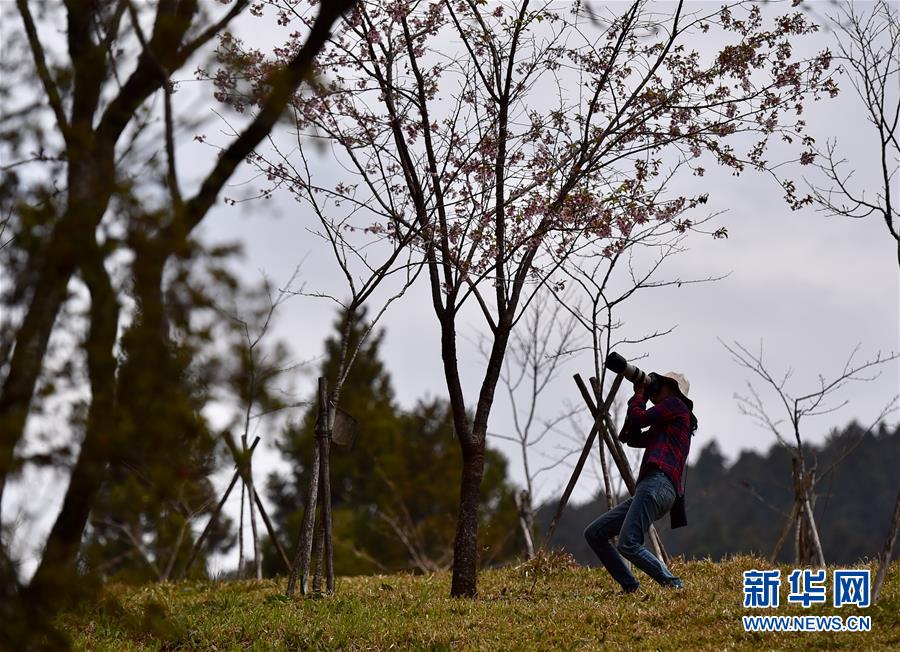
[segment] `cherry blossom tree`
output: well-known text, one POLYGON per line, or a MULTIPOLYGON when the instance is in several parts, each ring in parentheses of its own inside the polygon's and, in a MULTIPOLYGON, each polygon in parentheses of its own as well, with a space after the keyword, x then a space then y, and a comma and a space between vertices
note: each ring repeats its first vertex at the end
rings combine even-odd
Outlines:
MULTIPOLYGON (((328 147, 342 169, 340 182, 323 173, 311 181, 291 174, 285 160, 266 158, 271 191, 280 185, 315 193, 350 220, 346 225, 377 240, 394 243, 413 232, 409 245, 422 255, 441 338, 441 359, 463 462, 451 595, 476 595, 478 501, 489 419, 511 332, 541 285, 556 283, 561 261, 586 245, 608 258, 623 250, 636 227, 660 223, 686 233, 692 230, 703 197, 679 195, 674 181, 683 173, 703 174, 707 161, 741 172, 748 168, 775 171, 766 154, 771 140, 786 140, 806 162, 813 147, 799 115, 806 101, 835 93, 828 51, 807 59, 795 56, 794 43, 818 29, 799 11, 765 20, 758 5, 742 1, 688 13, 682 2, 658 6, 642 0, 600 11, 595 7, 523 1, 485 4, 472 0, 360 3, 331 38, 315 66, 322 83, 294 95, 295 121, 283 135, 294 140, 286 158, 328 147), (490 342, 477 387, 465 388, 460 373, 459 325, 478 318, 490 342)), ((279 22, 292 32, 283 46, 264 53, 229 37, 220 42, 219 100, 249 111, 267 91, 269 73, 296 49, 297 27, 311 20, 297 1, 274 0, 279 22)), ((780 179, 787 200, 796 208, 811 200, 797 195, 791 179, 780 179)))

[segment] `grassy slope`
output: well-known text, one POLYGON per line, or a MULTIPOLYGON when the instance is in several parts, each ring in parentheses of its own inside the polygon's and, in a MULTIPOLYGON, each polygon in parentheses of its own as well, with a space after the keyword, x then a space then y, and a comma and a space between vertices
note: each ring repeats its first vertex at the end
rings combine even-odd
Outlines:
MULTIPOLYGON (((76 649, 111 650, 175 649, 219 650, 236 649, 462 649, 643 649, 714 650, 737 649, 845 649, 900 650, 900 563, 893 563, 879 603, 869 609, 783 606, 775 610, 745 610, 742 606, 742 570, 769 567, 768 563, 747 556, 720 562, 701 561, 674 563, 674 572, 685 580, 686 590, 677 594, 646 581, 640 593, 622 596, 604 571, 571 567, 557 559, 543 562, 535 580, 534 566, 481 572, 478 600, 448 599, 449 574, 428 577, 407 575, 338 578, 336 595, 311 599, 283 597, 285 581, 180 583, 133 588, 111 585, 100 603, 61 618, 61 624, 73 637, 76 649), (808 633, 744 634, 740 616, 753 613, 871 615, 871 633, 808 633)), ((783 578, 780 601, 786 603, 787 583, 783 578)), ((826 584, 831 601, 832 582, 830 569, 826 584)), ((781 566, 784 579, 792 568, 781 566)))

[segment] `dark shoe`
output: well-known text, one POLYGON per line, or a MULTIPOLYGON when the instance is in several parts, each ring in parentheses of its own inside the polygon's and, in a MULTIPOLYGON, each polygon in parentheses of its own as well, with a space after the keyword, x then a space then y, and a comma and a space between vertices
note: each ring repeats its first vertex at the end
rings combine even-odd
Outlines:
POLYGON ((623 587, 622 593, 625 594, 629 594, 634 593, 638 591, 640 587, 639 583, 636 584, 630 587, 623 587))
POLYGON ((666 583, 662 585, 666 587, 675 590, 684 590, 684 585, 681 580, 676 578, 666 583))

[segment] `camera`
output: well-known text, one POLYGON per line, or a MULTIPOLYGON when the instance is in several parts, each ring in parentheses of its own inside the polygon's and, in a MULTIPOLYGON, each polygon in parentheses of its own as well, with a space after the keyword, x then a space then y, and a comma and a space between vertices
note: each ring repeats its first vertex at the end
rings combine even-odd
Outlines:
POLYGON ((647 373, 634 365, 630 364, 624 357, 617 353, 611 351, 605 361, 606 368, 617 374, 621 374, 626 379, 635 384, 644 386, 644 394, 652 401, 660 389, 662 381, 656 373, 647 373))

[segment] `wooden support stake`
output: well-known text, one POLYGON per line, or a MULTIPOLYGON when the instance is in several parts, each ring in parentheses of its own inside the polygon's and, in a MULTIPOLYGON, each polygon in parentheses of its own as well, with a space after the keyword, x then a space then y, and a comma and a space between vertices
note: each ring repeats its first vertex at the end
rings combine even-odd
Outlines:
POLYGON ((326 406, 326 418, 327 428, 321 440, 322 450, 321 460, 322 506, 322 513, 324 524, 324 537, 326 581, 326 589, 328 593, 334 593, 333 544, 333 530, 331 504, 330 469, 330 452, 331 436, 334 424, 335 412, 333 401, 329 400, 326 406))
MULTIPOLYGON (((192 547, 191 553, 185 566, 180 575, 182 578, 186 576, 194 562, 204 541, 208 534, 212 526, 217 520, 223 507, 236 483, 240 476, 240 469, 236 459, 236 468, 231 481, 212 514, 200 536, 194 543, 192 547)), ((256 436, 249 450, 252 452, 260 440, 260 438, 256 436)))
MULTIPOLYGON (((612 425, 612 421, 607 412, 600 421, 606 425, 602 430, 603 437, 630 494, 633 495, 636 486, 634 477, 623 450, 615 436, 615 429, 612 425)), ((597 417, 598 413, 597 408, 592 397, 580 375, 575 374, 575 381, 590 412, 597 417)))
POLYGON ((892 555, 894 545, 900 529, 900 489, 897 496, 887 538, 880 557, 881 557, 873 588, 872 599, 873 604, 878 600, 885 577, 892 555))
MULTIPOLYGON (((601 422, 604 427, 603 431, 604 439, 625 482, 630 495, 634 494, 636 483, 635 479, 623 447, 616 437, 616 429, 608 412, 611 402, 602 404, 605 408, 603 413, 599 413, 589 391, 580 376, 576 374, 575 381, 583 398, 591 413, 602 417, 601 422)), ((595 393, 600 393, 596 378, 590 378, 595 393)))
POLYGON ((321 592, 321 583, 324 566, 324 524, 321 518, 321 504, 319 508, 320 513, 320 517, 317 521, 315 533, 313 552, 314 568, 315 568, 313 576, 312 589, 314 593, 321 592))
POLYGON ((584 447, 580 456, 577 462, 567 485, 561 497, 555 513, 552 519, 545 537, 544 546, 548 546, 560 521, 561 517, 591 449, 599 429, 596 421, 591 429, 584 447))
POLYGON ((809 495, 815 482, 815 470, 803 471, 800 460, 796 457, 791 457, 794 499, 792 512, 772 554, 773 563, 785 540, 791 524, 795 524, 795 563, 802 565, 810 563, 818 567, 825 567, 824 554, 819 536, 809 495))
MULTIPOLYGON (((275 547, 278 554, 287 571, 291 572, 291 564, 285 550, 280 542, 265 508, 259 496, 259 492, 254 489, 253 494, 254 502, 258 510, 263 521, 270 539, 275 547)), ((240 460, 241 453, 229 432, 223 436, 236 463, 240 460)), ((250 481, 249 474, 246 468, 238 464, 238 471, 242 476, 245 485, 250 486, 250 481)), ((257 436, 254 445, 261 439, 257 436)))
POLYGON ((776 559, 786 540, 792 528, 797 521, 799 513, 799 505, 795 500, 791 513, 786 522, 783 530, 776 544, 770 557, 770 563, 774 564, 776 563, 776 559))
POLYGON ((803 507, 809 527, 809 541, 812 551, 816 558, 816 565, 821 568, 825 567, 824 553, 818 533, 810 498, 810 494, 815 484, 815 468, 805 474, 802 498, 803 500, 803 507))
POLYGON ((299 536, 297 550, 288 583, 286 594, 292 596, 299 575, 301 595, 307 595, 307 580, 311 557, 319 486, 320 454, 319 438, 320 430, 327 428, 325 421, 327 412, 326 383, 325 378, 318 378, 318 399, 319 405, 316 426, 316 444, 313 448, 313 459, 310 467, 310 480, 307 493, 307 500, 304 509, 304 517, 299 536))
MULTIPOLYGON (((579 478, 597 435, 600 430, 602 417, 594 408, 593 412, 595 420, 572 474, 561 498, 545 538, 544 547, 548 546, 553 536, 573 490, 579 478)), ((621 382, 621 375, 617 375, 606 403, 611 404, 621 382)), ((580 376, 576 375, 576 382, 580 381, 580 376)))
POLYGON ((520 526, 522 530, 526 546, 526 555, 528 559, 533 559, 535 554, 532 530, 532 519, 529 511, 530 507, 530 495, 528 491, 524 489, 516 492, 514 497, 518 515, 520 526))
POLYGON ((812 551, 816 557, 816 566, 821 568, 825 567, 824 555, 818 535, 817 528, 810 502, 808 497, 804 496, 803 503, 803 509, 805 513, 808 525, 808 535, 810 539, 809 543, 812 547, 812 551))
POLYGON ((254 491, 255 500, 268 534, 286 570, 290 573, 291 567, 289 558, 276 533, 269 517, 259 497, 259 492, 254 491))

